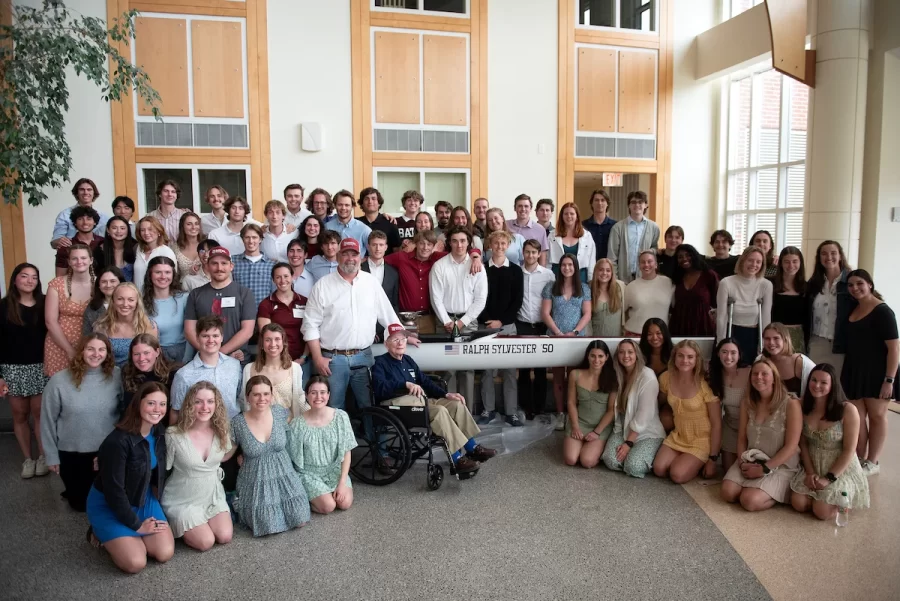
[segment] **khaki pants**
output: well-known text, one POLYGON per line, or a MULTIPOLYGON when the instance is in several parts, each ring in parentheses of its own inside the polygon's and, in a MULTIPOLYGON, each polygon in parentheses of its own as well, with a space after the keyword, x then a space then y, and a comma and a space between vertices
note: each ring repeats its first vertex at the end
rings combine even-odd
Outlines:
MULTIPOLYGON (((430 422, 432 429, 435 434, 444 438, 451 453, 461 450, 469 440, 480 432, 472 416, 465 405, 456 401, 446 398, 440 399, 428 399, 430 422)), ((381 403, 386 405, 409 406, 423 406, 421 398, 410 395, 406 395, 381 403)))

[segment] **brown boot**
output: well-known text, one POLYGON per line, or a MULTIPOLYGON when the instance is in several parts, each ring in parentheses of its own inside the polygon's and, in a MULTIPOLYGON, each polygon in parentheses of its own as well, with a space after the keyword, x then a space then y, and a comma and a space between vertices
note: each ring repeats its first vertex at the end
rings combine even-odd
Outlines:
POLYGON ((468 453, 468 457, 478 462, 483 463, 497 455, 497 450, 484 447, 481 445, 477 445, 472 451, 468 453))
POLYGON ((472 472, 477 470, 481 467, 480 463, 467 456, 464 456, 457 460, 456 465, 456 471, 460 473, 465 473, 472 472))

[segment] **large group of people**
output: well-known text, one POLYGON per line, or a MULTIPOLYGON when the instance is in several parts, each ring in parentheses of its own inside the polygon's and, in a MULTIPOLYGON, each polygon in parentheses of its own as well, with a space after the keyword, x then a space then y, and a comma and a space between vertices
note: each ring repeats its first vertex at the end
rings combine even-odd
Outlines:
POLYGON ((0 393, 11 402, 16 437, 24 457, 22 478, 59 474, 69 506, 88 515, 88 541, 107 550, 117 567, 138 573, 150 558, 163 562, 173 555, 175 538, 200 551, 232 540, 232 515, 256 537, 304 526, 313 512, 324 514, 351 508, 350 453, 357 444, 346 405, 428 405, 432 430, 446 441, 456 471, 475 472, 497 452, 476 442, 481 426, 503 422, 517 429, 546 411, 548 396, 553 399, 549 417, 564 436, 565 464, 607 468, 640 478, 650 474, 679 483, 724 472, 722 498, 756 512, 782 502, 827 520, 846 494, 851 507, 869 506, 867 477, 877 474, 887 432, 887 404, 896 397, 900 345, 895 318, 864 269, 851 270, 839 243, 827 240, 817 247, 808 281, 802 251, 789 245, 776 257, 773 236, 760 230, 738 256, 730 253, 734 238, 724 229, 712 233, 710 257, 685 242, 685 229, 673 225, 664 232, 647 216, 648 196, 639 190, 628 195, 628 217, 618 222, 608 216, 610 198, 604 190, 593 191, 586 220, 575 203, 563 204, 553 224, 553 200, 517 196, 512 220, 482 197, 469 209, 439 201, 433 218, 415 189, 402 195, 403 216, 380 213, 385 200, 376 188, 364 188, 358 201, 351 192, 286 186, 283 199, 265 203, 265 223, 252 221, 249 202, 215 185, 205 192, 213 212, 202 216, 176 206, 182 192, 174 180, 159 183, 156 208, 133 225, 134 201, 121 195, 112 202, 112 217, 98 211, 95 182, 82 178, 72 189, 77 204, 61 212, 52 231, 57 271, 44 292, 38 267, 25 262, 14 269, 0 309, 0 393), (425 375, 406 351, 419 334, 469 332, 487 328, 503 336, 589 337, 581 366, 552 368, 552 389, 545 368, 449 371, 448 388, 425 375), (716 338, 714 354, 706 361, 694 337, 716 338), (399 325, 406 312, 415 315, 415 328, 399 325), (374 342, 384 342, 387 353, 373 357, 374 342), (619 339, 614 352, 601 338, 619 339))

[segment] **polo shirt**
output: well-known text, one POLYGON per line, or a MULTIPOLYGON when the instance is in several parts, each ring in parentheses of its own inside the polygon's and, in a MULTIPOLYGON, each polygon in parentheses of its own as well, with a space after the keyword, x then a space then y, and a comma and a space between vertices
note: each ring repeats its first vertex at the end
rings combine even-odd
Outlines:
POLYGON ((287 305, 280 301, 274 292, 260 303, 257 314, 257 318, 266 318, 279 325, 284 329, 287 337, 286 343, 292 359, 297 359, 304 355, 305 344, 301 331, 307 298, 295 292, 291 303, 287 305))

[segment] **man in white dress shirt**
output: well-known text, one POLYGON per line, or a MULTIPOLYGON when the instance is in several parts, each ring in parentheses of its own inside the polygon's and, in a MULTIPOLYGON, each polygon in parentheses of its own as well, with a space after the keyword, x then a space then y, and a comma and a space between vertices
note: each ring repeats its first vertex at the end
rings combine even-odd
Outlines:
MULTIPOLYGON (((446 332, 452 332, 455 323, 460 332, 466 329, 473 330, 477 325, 478 317, 485 307, 488 291, 486 270, 471 274, 471 261, 481 259, 468 255, 473 240, 468 230, 460 226, 454 226, 447 231, 447 237, 450 247, 450 254, 437 261, 432 268, 429 278, 429 288, 430 298, 437 322, 441 324, 446 332)), ((474 371, 449 371, 448 386, 468 400, 470 412, 474 405, 474 371)))
POLYGON ((250 204, 241 196, 236 196, 228 199, 224 206, 228 218, 224 225, 214 230, 209 234, 209 238, 216 240, 222 247, 227 248, 232 256, 244 253, 244 243, 241 236, 241 232, 247 220, 250 210, 250 204))
POLYGON ((376 335, 376 323, 386 327, 399 321, 381 285, 373 275, 360 271, 360 244, 352 237, 340 242, 338 270, 321 278, 314 286, 308 301, 302 331, 316 374, 328 377, 331 391, 330 405, 341 410, 345 407, 346 393, 351 389, 358 407, 370 406, 371 400, 368 370, 374 365, 371 347, 376 335))
POLYGON ((262 252, 270 260, 276 262, 287 262, 287 246, 292 239, 296 239, 296 231, 288 232, 286 221, 286 212, 285 205, 277 200, 272 200, 266 203, 264 211, 267 221, 267 227, 264 233, 262 244, 262 252))
MULTIPOLYGON (((523 245, 524 263, 522 267, 524 279, 523 303, 517 315, 516 324, 517 336, 544 336, 547 329, 541 318, 542 302, 542 290, 547 284, 556 281, 552 270, 540 265, 539 260, 541 253, 540 243, 530 238, 523 245)), ((536 415, 542 413, 546 401, 547 391, 547 368, 534 368, 534 380, 532 385, 531 369, 520 368, 518 376, 518 389, 519 405, 525 412, 527 419, 532 419, 536 415)))
POLYGON ((303 206, 304 192, 303 187, 299 184, 294 183, 285 187, 283 194, 287 210, 284 217, 284 223, 293 227, 299 229, 304 219, 313 213, 303 206))
POLYGON ((207 204, 212 208, 212 212, 203 215, 201 219, 201 228, 203 233, 207 236, 213 231, 224 225, 227 219, 227 214, 224 208, 224 204, 228 200, 229 196, 226 190, 221 185, 212 185, 206 192, 205 196, 207 204))

